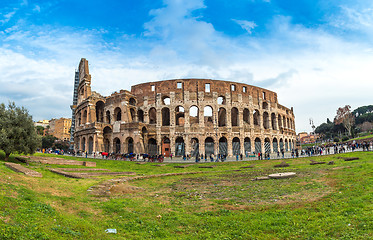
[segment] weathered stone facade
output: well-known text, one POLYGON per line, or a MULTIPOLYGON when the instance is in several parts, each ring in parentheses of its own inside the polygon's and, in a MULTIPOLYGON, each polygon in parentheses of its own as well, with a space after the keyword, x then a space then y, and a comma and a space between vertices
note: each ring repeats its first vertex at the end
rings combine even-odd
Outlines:
POLYGON ((82 59, 79 66, 79 72, 78 103, 75 107, 76 121, 76 128, 74 136, 75 150, 92 152, 143 153, 179 156, 186 154, 194 155, 198 153, 208 156, 212 154, 225 154, 229 156, 240 154, 248 155, 259 152, 276 152, 282 149, 288 151, 295 147, 295 125, 293 109, 286 108, 278 103, 276 93, 265 89, 240 83, 207 79, 179 79, 145 83, 132 86, 131 91, 121 90, 107 97, 91 91, 91 77, 89 73, 87 60, 82 59))

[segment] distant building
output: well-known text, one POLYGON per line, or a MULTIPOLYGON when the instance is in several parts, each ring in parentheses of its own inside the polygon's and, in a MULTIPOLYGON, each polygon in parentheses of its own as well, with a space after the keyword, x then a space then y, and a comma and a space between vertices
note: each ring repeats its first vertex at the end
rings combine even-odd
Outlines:
POLYGON ((318 138, 319 140, 319 134, 315 134, 311 133, 309 134, 305 132, 302 132, 297 135, 297 141, 301 143, 302 144, 316 143, 315 142, 318 138))
POLYGON ((71 119, 69 118, 62 118, 58 119, 51 119, 49 122, 49 134, 54 136, 60 140, 68 141, 70 138, 71 119))
POLYGON ((35 126, 40 126, 44 128, 48 128, 46 127, 49 126, 49 120, 39 120, 41 121, 34 122, 34 126, 37 127, 35 126))

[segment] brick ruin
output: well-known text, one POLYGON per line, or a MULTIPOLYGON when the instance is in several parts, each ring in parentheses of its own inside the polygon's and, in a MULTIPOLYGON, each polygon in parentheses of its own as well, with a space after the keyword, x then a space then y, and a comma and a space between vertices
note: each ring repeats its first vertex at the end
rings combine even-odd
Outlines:
POLYGON ((75 151, 127 153, 147 153, 151 155, 157 154, 177 156, 203 154, 208 156, 219 153, 231 156, 239 154, 248 155, 260 152, 270 153, 280 151, 289 151, 295 147, 295 125, 293 108, 290 109, 278 103, 276 93, 266 89, 236 82, 206 79, 178 79, 144 83, 132 86, 131 91, 121 90, 105 97, 91 90, 91 77, 86 59, 81 59, 79 66, 78 104, 73 107, 76 119, 74 137, 75 151))

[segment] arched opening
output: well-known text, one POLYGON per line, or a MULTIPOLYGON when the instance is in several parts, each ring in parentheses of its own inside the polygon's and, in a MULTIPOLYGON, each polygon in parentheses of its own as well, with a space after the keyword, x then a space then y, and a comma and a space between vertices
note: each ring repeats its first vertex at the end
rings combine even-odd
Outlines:
POLYGON ((175 143, 175 156, 184 156, 185 152, 185 146, 184 139, 181 137, 177 137, 175 143))
POLYGON ((111 116, 110 111, 106 111, 106 120, 105 118, 106 123, 111 124, 111 116))
POLYGON ((162 103, 165 105, 170 105, 170 97, 166 96, 165 95, 162 99, 162 103))
POLYGON ((82 123, 81 112, 79 112, 77 116, 77 126, 81 125, 82 123))
POLYGON ((288 141, 289 140, 285 139, 285 151, 288 151, 288 141))
POLYGON ((250 124, 250 112, 246 107, 243 111, 243 119, 244 123, 249 124, 250 124))
POLYGON ((227 139, 225 137, 221 137, 219 140, 219 154, 222 156, 227 156, 228 154, 228 150, 227 139))
POLYGON ((281 115, 278 115, 278 123, 279 129, 283 127, 282 124, 282 119, 281 115))
POLYGON ((232 143, 232 149, 233 155, 240 155, 241 151, 240 150, 240 139, 238 137, 234 137, 236 138, 233 138, 232 143))
POLYGON ((272 113, 271 116, 271 122, 272 128, 273 130, 277 130, 276 118, 275 113, 272 113))
POLYGON ((191 156, 194 157, 199 155, 199 140, 196 138, 192 138, 191 141, 191 156))
POLYGON ((263 115, 263 125, 264 129, 269 129, 269 114, 266 112, 264 112, 263 115))
POLYGON ((161 112, 162 114, 162 126, 170 126, 170 112, 169 108, 165 107, 166 108, 163 108, 161 112))
POLYGON ((223 96, 219 96, 217 99, 217 103, 220 104, 224 105, 226 102, 225 101, 225 97, 223 96))
POLYGON ((250 138, 246 137, 244 140, 244 149, 246 157, 248 157, 251 153, 251 142, 250 138))
POLYGON ((88 123, 87 122, 87 110, 84 110, 82 118, 82 124, 88 123))
POLYGON ((283 120, 283 127, 286 128, 287 128, 287 125, 286 118, 284 115, 283 120))
POLYGON ((256 155, 257 153, 261 153, 262 151, 261 141, 260 138, 257 137, 255 140, 255 151, 256 155))
POLYGON ((104 107, 105 105, 103 101, 99 101, 97 102, 96 103, 96 108, 95 106, 96 112, 96 121, 99 122, 104 122, 104 107))
POLYGON ((93 137, 89 137, 88 140, 88 154, 92 154, 93 152, 93 137))
POLYGON ((157 121, 156 110, 153 106, 149 111, 149 124, 156 124, 157 121))
POLYGON ((190 120, 189 120, 191 127, 193 124, 198 125, 199 123, 199 110, 197 106, 192 106, 190 109, 189 115, 190 113, 190 120))
POLYGON ((280 140, 280 151, 284 150, 284 143, 282 137, 280 140))
POLYGON ((209 137, 208 136, 205 140, 205 158, 210 157, 208 156, 214 155, 214 142, 213 138, 209 137))
POLYGON ((290 129, 291 128, 289 118, 287 118, 287 127, 290 129))
POLYGON ((176 125, 179 126, 184 126, 185 122, 185 111, 183 107, 181 106, 177 106, 175 109, 175 115, 176 125))
POLYGON ((119 138, 116 138, 113 140, 114 146, 113 148, 115 153, 120 153, 121 151, 121 143, 119 138))
POLYGON ((106 126, 103 130, 104 146, 104 148, 103 148, 105 152, 109 152, 110 150, 110 141, 112 133, 112 129, 110 127, 106 126))
POLYGON ((260 126, 260 114, 258 110, 255 110, 253 114, 253 120, 254 126, 260 126))
POLYGON ((219 108, 218 113, 218 125, 219 127, 223 127, 226 126, 226 112, 225 108, 219 108))
POLYGON ((205 106, 204 109, 204 121, 207 126, 209 126, 207 125, 213 126, 213 108, 210 106, 205 106))
POLYGON ((265 138, 264 143, 265 153, 269 154, 270 152, 271 154, 271 150, 270 139, 269 138, 265 138))
POLYGON ((136 100, 134 98, 130 98, 129 101, 129 105, 134 106, 136 106, 136 100))
POLYGON ((262 104, 262 108, 266 110, 268 110, 268 103, 267 102, 263 102, 262 104))
POLYGON ((273 145, 272 143, 273 147, 273 152, 276 153, 279 151, 278 148, 278 143, 277 138, 274 138, 273 141, 273 145))
POLYGON ((239 116, 238 109, 235 107, 234 106, 231 110, 231 120, 232 126, 238 126, 239 124, 239 116))
POLYGON ((134 141, 132 137, 128 137, 126 140, 127 146, 127 153, 134 153, 134 141))
POLYGON ((118 107, 116 107, 114 111, 115 121, 121 121, 122 117, 122 112, 120 108, 118 107))
POLYGON ((144 122, 144 114, 143 110, 139 109, 137 112, 138 123, 139 122, 144 122))
POLYGON ((135 122, 136 121, 135 110, 132 108, 130 108, 131 122, 135 122))
POLYGON ((159 154, 158 153, 157 143, 156 139, 152 138, 151 137, 148 141, 148 154, 152 156, 155 155, 159 154))
POLYGON ((168 137, 164 137, 162 141, 162 155, 165 157, 169 157, 171 152, 170 149, 170 139, 168 137))
POLYGON ((87 138, 83 137, 81 143, 81 149, 84 153, 86 150, 86 139, 87 138))

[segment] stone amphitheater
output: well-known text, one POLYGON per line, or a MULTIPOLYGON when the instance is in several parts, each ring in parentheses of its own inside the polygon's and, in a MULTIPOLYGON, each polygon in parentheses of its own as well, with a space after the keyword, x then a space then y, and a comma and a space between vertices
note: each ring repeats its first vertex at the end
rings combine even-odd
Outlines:
POLYGON ((194 156, 198 154, 207 156, 220 154, 228 156, 242 155, 246 156, 260 153, 274 153, 282 150, 289 151, 295 147, 295 118, 293 108, 288 108, 278 103, 277 93, 258 87, 235 82, 207 79, 178 79, 144 83, 132 86, 131 91, 121 90, 105 97, 91 90, 91 77, 86 59, 81 59, 79 69, 76 73, 77 101, 72 107, 75 120, 73 124, 74 147, 76 151, 88 152, 131 153, 170 156, 180 156, 187 155, 194 156))

